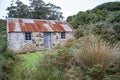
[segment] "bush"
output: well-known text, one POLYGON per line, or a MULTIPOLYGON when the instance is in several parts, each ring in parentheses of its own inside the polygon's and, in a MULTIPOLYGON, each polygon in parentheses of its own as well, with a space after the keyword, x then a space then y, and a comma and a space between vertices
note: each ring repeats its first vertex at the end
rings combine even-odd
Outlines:
POLYGON ((104 76, 104 72, 106 71, 103 70, 103 66, 98 64, 97 64, 92 67, 87 69, 87 75, 91 75, 89 76, 93 79, 102 80, 104 76))
POLYGON ((78 29, 75 31, 75 35, 74 35, 76 39, 80 39, 78 38, 84 36, 83 29, 78 29))
POLYGON ((99 38, 98 38, 93 35, 89 35, 89 36, 81 38, 80 37, 79 43, 78 45, 78 41, 76 44, 72 46, 73 49, 72 52, 75 58, 77 63, 81 66, 84 71, 86 72, 86 69, 89 73, 86 74, 90 74, 88 75, 92 76, 93 79, 101 80, 104 76, 104 74, 107 74, 105 73, 107 69, 111 67, 113 65, 114 65, 117 59, 116 54, 118 54, 118 50, 117 50, 116 46, 114 47, 110 45, 108 44, 110 43, 107 43, 99 38), (77 44, 78 47, 76 49, 76 45, 77 44), (98 75, 100 79, 97 79, 98 75))
POLYGON ((62 74, 63 73, 58 70, 54 68, 55 69, 53 69, 49 67, 41 67, 39 66, 36 74, 34 75, 36 75, 35 80, 67 80, 66 77, 62 74))
POLYGON ((54 65, 55 66, 62 71, 66 69, 68 69, 72 67, 73 67, 74 63, 74 58, 72 54, 71 54, 67 48, 62 49, 58 50, 58 53, 55 58, 54 65))
POLYGON ((52 80, 67 80, 67 77, 65 76, 64 75, 65 70, 68 66, 69 60, 71 59, 71 55, 70 57, 66 52, 68 51, 64 51, 60 49, 59 49, 57 54, 49 54, 45 55, 43 59, 42 60, 40 59, 37 64, 37 74, 36 72, 37 76, 36 74, 36 80, 41 80, 39 79, 44 80, 49 80, 47 79, 52 80))
POLYGON ((68 48, 72 46, 73 45, 75 40, 74 39, 70 39, 66 42, 65 47, 67 47, 68 48))
POLYGON ((18 59, 17 58, 15 55, 16 54, 14 54, 9 50, 8 50, 6 41, 3 39, 1 39, 0 44, 0 79, 5 80, 10 77, 11 69, 12 66, 14 61, 18 59))
POLYGON ((116 48, 110 47, 110 45, 102 40, 97 39, 95 36, 91 35, 92 36, 89 36, 83 39, 80 46, 82 46, 78 49, 72 51, 74 52, 76 58, 81 62, 84 63, 87 68, 92 67, 97 64, 103 65, 104 68, 106 68, 116 60, 114 60, 115 58, 115 53, 116 53, 114 49, 116 48))

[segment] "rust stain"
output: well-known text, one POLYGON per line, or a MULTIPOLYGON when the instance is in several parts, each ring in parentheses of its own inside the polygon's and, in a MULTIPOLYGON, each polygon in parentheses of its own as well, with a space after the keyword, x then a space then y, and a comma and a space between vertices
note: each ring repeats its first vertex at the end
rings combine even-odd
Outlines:
POLYGON ((25 19, 25 22, 24 19, 20 18, 12 18, 8 19, 8 32, 14 32, 16 27, 19 26, 14 24, 16 24, 17 21, 18 23, 21 29, 20 28, 21 32, 50 32, 50 30, 46 28, 45 24, 48 24, 54 32, 66 32, 66 31, 61 24, 65 24, 68 25, 73 31, 73 27, 68 23, 64 21, 60 21, 50 20, 46 20, 32 19, 25 19), (32 21, 34 22, 31 22, 32 21))
POLYGON ((38 31, 43 32, 47 32, 47 30, 44 26, 43 23, 44 25, 44 21, 34 20, 35 24, 38 29, 38 31))
POLYGON ((27 30, 24 23, 23 23, 22 19, 20 19, 18 20, 21 28, 21 32, 26 32, 27 30))
POLYGON ((64 30, 56 21, 55 24, 52 24, 55 32, 60 32, 58 31, 62 32, 64 31, 64 30))
POLYGON ((15 22, 11 21, 8 21, 8 26, 9 24, 8 28, 9 32, 13 32, 15 29, 15 22))

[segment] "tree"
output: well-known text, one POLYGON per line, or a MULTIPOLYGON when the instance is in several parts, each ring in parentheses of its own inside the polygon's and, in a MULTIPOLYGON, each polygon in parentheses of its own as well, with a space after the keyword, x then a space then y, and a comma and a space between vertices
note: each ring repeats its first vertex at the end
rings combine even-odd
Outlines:
POLYGON ((60 20, 63 19, 62 12, 60 12, 61 8, 55 5, 50 3, 46 4, 43 0, 30 0, 31 4, 30 2, 31 6, 30 4, 30 9, 32 13, 33 17, 32 18, 46 19, 60 20))
POLYGON ((100 35, 102 38, 113 43, 118 43, 116 42, 120 41, 120 7, 117 5, 120 4, 120 2, 109 2, 107 3, 103 3, 102 5, 98 6, 91 10, 88 10, 84 12, 81 11, 77 14, 73 16, 69 16, 67 19, 68 22, 73 25, 74 28, 78 30, 76 31, 75 36, 76 34, 78 38, 79 37, 81 36, 81 32, 85 34, 90 31, 94 34, 100 35), (82 31, 81 28, 84 28, 82 31))
POLYGON ((14 2, 11 3, 11 6, 6 9, 8 11, 8 17, 14 18, 14 17, 17 17, 17 18, 28 18, 29 17, 29 7, 21 2, 21 1, 17 0, 15 3, 14 2), (14 5, 15 4, 15 5, 14 5))
POLYGON ((118 11, 119 10, 120 12, 120 2, 118 1, 116 2, 110 2, 104 3, 100 5, 99 5, 92 10, 99 10, 97 9, 101 10, 105 9, 111 11, 118 11))
POLYGON ((29 0, 31 1, 30 4, 30 11, 32 15, 31 14, 31 18, 37 18, 42 19, 46 19, 47 11, 48 11, 46 6, 45 2, 44 2, 41 0, 29 0))
POLYGON ((49 12, 48 11, 47 18, 50 19, 56 19, 60 20, 64 18, 62 15, 62 12, 60 12, 61 8, 60 7, 50 3, 46 4, 47 7, 49 12))
POLYGON ((55 5, 50 3, 46 4, 43 0, 30 0, 30 6, 24 4, 20 1, 18 0, 14 3, 15 2, 12 2, 10 7, 7 8, 8 12, 8 17, 15 17, 20 18, 18 17, 27 18, 31 18, 44 19, 48 19, 59 20, 63 19, 62 12, 60 12, 61 8, 55 5))
MULTIPOLYGON (((96 23, 100 21, 105 21, 107 16, 108 16, 110 12, 114 12, 113 13, 117 11, 120 11, 120 5, 119 7, 120 3, 120 2, 107 2, 109 3, 104 3, 98 6, 91 10, 88 10, 84 12, 80 11, 80 12, 73 16, 68 17, 67 20, 67 21, 73 25, 75 29, 79 27, 79 25, 89 24, 92 23, 96 23)), ((119 22, 119 18, 114 18, 117 19, 119 22)), ((115 16, 114 14, 113 16, 115 16)))

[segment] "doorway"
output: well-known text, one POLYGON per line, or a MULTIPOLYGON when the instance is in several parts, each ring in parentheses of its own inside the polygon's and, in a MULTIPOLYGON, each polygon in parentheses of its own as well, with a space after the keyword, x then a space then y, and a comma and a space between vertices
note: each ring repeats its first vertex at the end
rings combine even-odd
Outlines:
POLYGON ((51 47, 52 49, 52 39, 51 41, 52 38, 51 37, 52 33, 51 32, 48 32, 44 33, 44 48, 50 49, 51 47))

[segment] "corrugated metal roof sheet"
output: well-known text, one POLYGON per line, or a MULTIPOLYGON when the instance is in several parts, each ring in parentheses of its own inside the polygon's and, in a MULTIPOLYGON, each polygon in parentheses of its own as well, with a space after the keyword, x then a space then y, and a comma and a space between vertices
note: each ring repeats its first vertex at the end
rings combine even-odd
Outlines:
POLYGON ((64 21, 49 20, 44 20, 34 19, 30 19, 16 18, 8 18, 7 21, 8 27, 7 25, 8 31, 9 32, 69 32, 73 31, 73 29, 71 25, 64 21))

